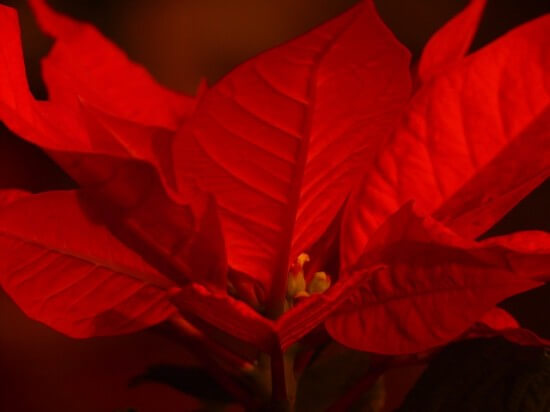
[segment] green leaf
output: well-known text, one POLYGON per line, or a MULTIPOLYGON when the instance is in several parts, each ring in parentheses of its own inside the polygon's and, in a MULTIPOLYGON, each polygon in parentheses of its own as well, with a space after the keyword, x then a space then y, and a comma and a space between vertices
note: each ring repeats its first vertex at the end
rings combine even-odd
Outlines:
POLYGON ((134 378, 130 381, 129 386, 132 387, 140 385, 144 383, 159 383, 168 385, 179 391, 183 392, 201 400, 224 403, 235 402, 234 398, 228 393, 206 372, 201 368, 189 366, 162 364, 150 366, 145 373, 134 378))
MULTIPOLYGON (((304 372, 299 381, 297 389, 296 410, 301 412, 318 411, 326 410, 339 399, 369 372, 369 354, 352 350, 339 345, 333 344, 323 351, 320 355, 304 372)), ((373 385, 376 393, 372 394, 368 391, 359 401, 362 405, 376 401, 381 393, 381 383, 373 385)))
POLYGON ((452 345, 444 350, 436 357, 411 391, 398 412, 476 412, 495 411, 518 412, 537 412, 550 410, 550 356, 543 349, 518 346, 498 338, 499 339, 466 341, 452 345))

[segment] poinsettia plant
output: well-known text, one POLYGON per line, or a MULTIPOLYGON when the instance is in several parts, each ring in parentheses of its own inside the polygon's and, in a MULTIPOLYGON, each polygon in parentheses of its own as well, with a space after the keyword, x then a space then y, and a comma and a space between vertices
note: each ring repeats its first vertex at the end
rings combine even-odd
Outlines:
MULTIPOLYGON (((22 138, 42 148, 78 185, 78 189, 34 194, 16 190, 0 191, 0 285, 29 316, 75 339, 127 333, 169 321, 220 384, 248 409, 271 407, 292 409, 303 378, 326 346, 336 341, 347 354, 382 354, 359 383, 372 383, 390 365, 422 357, 456 339, 500 335, 518 343, 545 346, 548 342, 522 327, 497 305, 500 301, 543 284, 550 279, 550 233, 529 231, 481 240, 476 240, 550 175, 550 16, 544 16, 516 28, 479 51, 468 53, 485 1, 475 0, 431 37, 419 61, 412 65, 409 52, 382 22, 371 0, 364 0, 340 16, 298 38, 247 61, 210 87, 203 83, 194 98, 163 88, 90 25, 55 12, 42 0, 29 0, 41 28, 56 41, 41 66, 49 100, 37 101, 27 86, 16 11, 0 5, 0 120, 22 138)), ((342 411, 352 395, 338 398, 332 407, 342 411)))

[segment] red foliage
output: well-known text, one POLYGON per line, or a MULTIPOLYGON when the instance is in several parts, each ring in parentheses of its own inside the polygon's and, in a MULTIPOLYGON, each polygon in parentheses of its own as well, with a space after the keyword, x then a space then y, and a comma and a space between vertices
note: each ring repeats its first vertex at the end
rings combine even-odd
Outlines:
MULTIPOLYGON (((474 241, 550 174, 550 96, 549 59, 550 15, 517 28, 481 50, 467 55, 484 2, 474 1, 430 40, 417 69, 411 75, 408 52, 381 22, 371 1, 365 0, 341 16, 292 41, 247 61, 213 86, 193 98, 164 89, 91 26, 55 13, 41 0, 30 1, 43 30, 55 39, 54 47, 43 63, 44 78, 51 96, 47 102, 35 100, 27 87, 16 13, 0 5, 0 45, 0 119, 17 135, 45 150, 80 185, 77 190, 29 195, 2 194, 0 214, 0 283, 28 315, 68 335, 82 337, 122 333, 160 323, 180 311, 266 352, 282 351, 324 322, 332 338, 355 349, 394 354, 421 352, 463 336, 474 325, 502 299, 540 285, 550 277, 550 235, 530 232, 479 242, 474 241), (334 284, 326 291, 303 299, 284 313, 289 269, 302 252, 308 252, 317 270, 331 264, 329 257, 339 247, 340 267, 330 274, 334 284)), ((535 338, 484 322, 485 329, 530 344, 545 344, 535 338)))

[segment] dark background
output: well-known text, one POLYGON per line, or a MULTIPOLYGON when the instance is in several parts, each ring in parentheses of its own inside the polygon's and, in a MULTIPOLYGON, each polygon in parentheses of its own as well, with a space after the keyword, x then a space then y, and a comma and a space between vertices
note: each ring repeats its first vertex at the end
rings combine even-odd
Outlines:
MULTIPOLYGON (((145 65, 163 85, 192 94, 202 75, 212 84, 236 65, 259 52, 298 35, 349 7, 357 0, 88 0, 80 1, 52 0, 51 4, 73 16, 90 21, 128 53, 132 59, 145 65)), ((141 412, 168 412, 194 409, 197 404, 191 399, 167 387, 150 384, 131 389, 127 388, 127 381, 153 363, 187 363, 193 360, 177 344, 154 329, 129 336, 83 340, 71 340, 28 318, 0 290, 0 412, 66 411, 99 412, 135 407, 141 412)), ((376 2, 383 18, 400 39, 417 56, 430 35, 468 2, 463 0, 381 0, 376 2)), ((11 135, 0 124, 0 187, 17 185, 34 191, 67 187, 71 183, 42 153, 11 135)), ((473 48, 481 47, 516 25, 550 11, 550 2, 543 0, 490 0, 473 48)), ((491 233, 500 234, 523 229, 541 229, 550 231, 550 183, 546 182, 498 224, 491 233)), ((24 0, 0 0, 0 4, 6 4, 19 9, 29 78, 33 92, 39 97, 46 97, 39 73, 39 58, 46 53, 52 41, 39 33, 24 0)), ((550 324, 546 321, 550 288, 542 288, 504 303, 524 324, 550 338, 550 324)), ((406 390, 417 370, 408 370, 390 375, 389 386, 400 392, 406 390)), ((390 407, 399 401, 397 396, 389 399, 390 407)))

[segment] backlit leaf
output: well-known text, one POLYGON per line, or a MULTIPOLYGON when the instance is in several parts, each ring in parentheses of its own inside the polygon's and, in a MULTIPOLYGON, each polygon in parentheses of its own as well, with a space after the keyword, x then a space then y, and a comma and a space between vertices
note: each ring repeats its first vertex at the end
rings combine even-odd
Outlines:
MULTIPOLYGON (((487 219, 481 223, 481 232, 493 223, 489 219, 498 219, 527 194, 523 187, 533 188, 533 183, 548 175, 550 157, 546 156, 531 165, 532 156, 538 160, 540 151, 539 142, 544 141, 547 130, 542 127, 531 128, 536 121, 546 125, 550 100, 550 46, 546 39, 550 37, 550 16, 543 16, 512 31, 481 50, 469 56, 449 71, 437 76, 418 91, 412 100, 404 119, 367 173, 365 179, 350 200, 344 217, 341 248, 344 268, 353 264, 362 252, 370 236, 385 219, 402 205, 412 199, 427 212, 433 212, 489 166, 494 174, 501 172, 490 165, 493 160, 506 168, 512 168, 513 179, 504 178, 494 191, 496 196, 506 196, 508 188, 514 192, 494 210, 484 215, 487 219), (521 148, 521 152, 506 152, 510 145, 521 148), (524 167, 528 170, 525 180, 520 172, 524 167), (507 163, 497 158, 506 155, 507 163), (538 135, 533 136, 525 131, 532 131, 538 135)), ((452 212, 456 215, 468 213, 470 204, 461 204, 463 208, 452 212)), ((474 200, 472 207, 483 206, 483 202, 474 200)), ((460 222, 470 228, 474 226, 464 220, 460 222)), ((484 188, 476 192, 478 197, 484 188)), ((501 177, 492 175, 493 180, 501 177)))
POLYGON ((67 191, 28 196, 0 209, 0 283, 4 289, 29 316, 45 323, 51 327, 72 337, 85 337, 126 333, 159 323, 175 313, 175 309, 168 299, 168 292, 176 286, 151 267, 138 255, 122 244, 102 225, 92 221, 82 210, 76 192, 67 191))
POLYGON ((79 99, 83 99, 114 115, 143 124, 175 129, 193 108, 195 102, 192 98, 176 93, 159 85, 143 67, 130 61, 125 54, 107 39, 92 25, 74 20, 51 9, 44 0, 30 0, 29 2, 43 31, 56 39, 51 53, 42 61, 44 78, 52 101, 66 105, 78 105, 79 99))
POLYGON ((486 0, 470 0, 469 5, 461 12, 454 17, 434 34, 426 45, 419 62, 418 72, 419 76, 422 81, 427 81, 433 76, 442 73, 461 61, 467 53, 476 32, 478 24, 486 4, 486 0))
POLYGON ((396 121, 409 94, 408 54, 379 19, 371 1, 363 1, 358 5, 340 16, 289 43, 266 52, 244 63, 206 92, 190 121, 179 134, 174 147, 176 170, 181 187, 193 181, 202 189, 213 193, 220 208, 222 225, 226 239, 229 264, 237 270, 259 280, 272 300, 282 300, 289 265, 299 253, 308 249, 327 228, 338 212, 371 156, 383 142, 396 121))
POLYGON ((432 219, 419 217, 408 204, 386 222, 373 236, 365 253, 349 278, 362 277, 357 289, 349 300, 324 323, 334 339, 352 348, 379 353, 402 354, 422 351, 444 344, 460 335, 501 300, 540 285, 538 281, 528 278, 533 274, 523 266, 513 263, 538 255, 546 257, 546 265, 540 268, 541 272, 550 273, 550 262, 548 258, 548 249, 535 247, 520 250, 483 242, 478 243, 461 238, 432 219), (375 271, 361 270, 362 265, 369 267, 371 261, 387 264, 386 270, 375 271))

